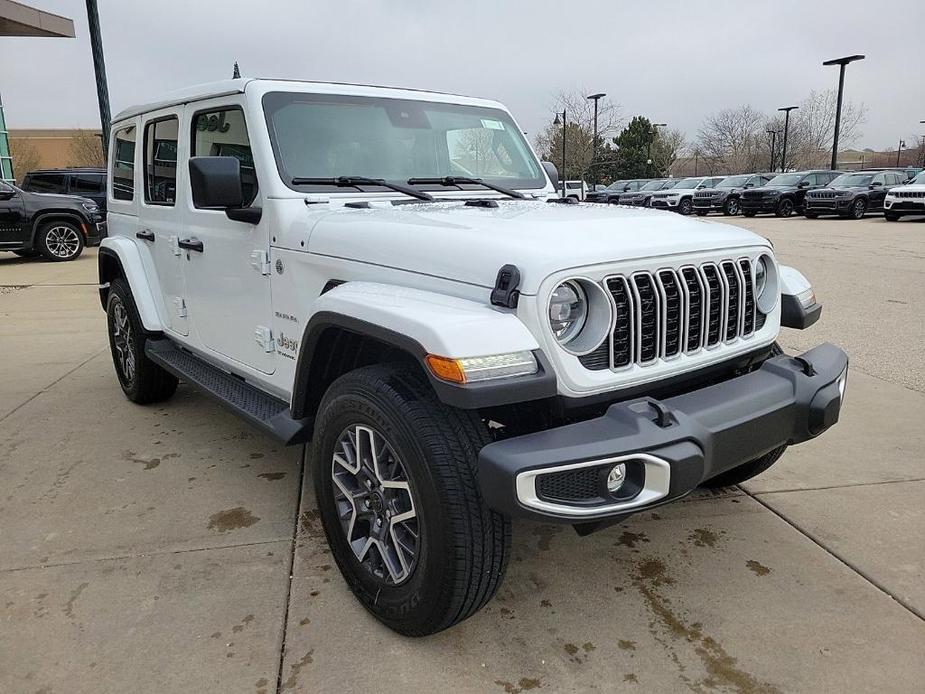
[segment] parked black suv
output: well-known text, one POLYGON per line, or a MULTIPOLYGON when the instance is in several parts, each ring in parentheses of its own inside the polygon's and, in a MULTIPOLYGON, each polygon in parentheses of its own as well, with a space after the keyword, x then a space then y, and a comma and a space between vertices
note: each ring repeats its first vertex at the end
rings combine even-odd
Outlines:
POLYGON ((867 212, 883 210, 883 203, 887 193, 891 188, 905 183, 905 174, 895 170, 883 170, 846 173, 834 179, 827 187, 807 192, 804 203, 804 215, 811 220, 821 215, 837 215, 861 220, 867 212))
POLYGON ((739 214, 740 204, 740 196, 743 190, 765 186, 776 174, 756 174, 732 175, 724 179, 713 188, 695 192, 693 199, 694 212, 701 217, 712 211, 721 212, 727 216, 733 216, 739 214))
POLYGON ((828 170, 813 170, 808 171, 779 174, 764 186, 744 191, 740 197, 740 207, 744 216, 751 217, 761 212, 774 214, 779 217, 788 217, 795 213, 802 214, 805 195, 807 191, 824 187, 843 172, 828 170))
POLYGON ((678 179, 654 179, 648 181, 637 190, 624 193, 619 197, 619 204, 640 207, 648 207, 653 193, 656 191, 667 188, 676 183, 678 179))
POLYGON ((644 179, 628 180, 619 180, 612 183, 603 190, 586 193, 585 202, 593 202, 617 204, 621 195, 627 192, 639 190, 647 181, 644 179))
POLYGON ((10 251, 25 257, 41 255, 52 261, 72 260, 78 257, 86 245, 97 245, 106 234, 105 216, 93 200, 69 195, 42 194, 24 191, 0 180, 0 251, 10 251))
POLYGON ((106 170, 102 168, 80 168, 50 169, 32 171, 26 174, 20 186, 22 190, 29 192, 75 195, 91 199, 95 201, 105 216, 106 210, 106 170))

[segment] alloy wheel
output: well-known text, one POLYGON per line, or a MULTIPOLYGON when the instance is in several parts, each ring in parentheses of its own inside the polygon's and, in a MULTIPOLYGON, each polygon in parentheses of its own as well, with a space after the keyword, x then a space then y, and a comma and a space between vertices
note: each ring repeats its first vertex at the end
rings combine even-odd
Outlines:
POLYGON ((784 217, 788 217, 792 215, 793 211, 793 203, 789 200, 786 199, 781 202, 779 207, 780 211, 780 216, 784 217))
POLYGON ((420 527, 408 477, 402 462, 391 445, 381 433, 368 426, 356 424, 345 429, 338 438, 332 460, 331 477, 337 514, 348 543, 361 566, 385 585, 399 585, 410 577, 415 567, 420 545, 420 527))
POLYGON ((123 303, 118 299, 114 297, 112 309, 112 326, 113 344, 116 355, 116 360, 123 377, 127 383, 133 382, 136 370, 134 346, 134 338, 128 314, 123 303))
POLYGON ((854 202, 853 208, 853 217, 856 219, 861 219, 864 217, 866 210, 866 204, 863 199, 859 199, 854 202))
POLYGON ((734 216, 738 214, 739 210, 739 206, 737 200, 733 198, 727 202, 727 211, 730 216, 734 216))
POLYGON ((45 241, 47 247, 50 253, 59 258, 65 259, 73 257, 80 250, 80 239, 78 231, 71 226, 63 225, 57 225, 50 228, 46 234, 45 241))

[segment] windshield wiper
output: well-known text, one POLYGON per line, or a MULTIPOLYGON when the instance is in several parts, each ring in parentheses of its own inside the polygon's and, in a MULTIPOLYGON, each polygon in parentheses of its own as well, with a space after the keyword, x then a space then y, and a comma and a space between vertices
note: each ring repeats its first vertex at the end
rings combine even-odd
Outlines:
POLYGON ((431 185, 456 186, 462 189, 460 184, 465 184, 480 185, 489 189, 517 199, 522 199, 526 196, 517 191, 513 190, 487 182, 479 178, 462 177, 452 176, 444 177, 422 178, 411 178, 406 182, 410 185, 431 185))
POLYGON ((435 201, 434 197, 427 193, 405 185, 390 182, 383 179, 354 176, 341 176, 329 178, 303 177, 295 177, 291 179, 291 185, 327 185, 339 187, 354 187, 362 190, 359 186, 381 186, 424 201, 435 201))

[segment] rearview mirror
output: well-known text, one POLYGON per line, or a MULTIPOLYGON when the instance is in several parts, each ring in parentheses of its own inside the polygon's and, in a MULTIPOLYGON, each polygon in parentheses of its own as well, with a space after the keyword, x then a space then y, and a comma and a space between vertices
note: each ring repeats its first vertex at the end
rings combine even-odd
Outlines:
POLYGON ((551 181, 553 188, 559 188, 559 175, 556 167, 551 161, 543 161, 542 164, 544 171, 551 181))

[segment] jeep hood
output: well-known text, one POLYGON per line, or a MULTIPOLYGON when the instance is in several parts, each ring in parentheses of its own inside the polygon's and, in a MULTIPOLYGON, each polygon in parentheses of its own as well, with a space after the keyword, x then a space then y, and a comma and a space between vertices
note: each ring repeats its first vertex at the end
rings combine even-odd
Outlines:
POLYGON ((634 259, 769 244, 764 238, 734 226, 686 218, 673 213, 647 209, 594 205, 573 205, 501 199, 495 207, 466 206, 463 202, 387 205, 361 209, 341 207, 324 214, 310 231, 309 252, 400 269, 492 288, 501 265, 515 264, 521 272, 521 292, 533 295, 544 278, 554 272, 634 259))

